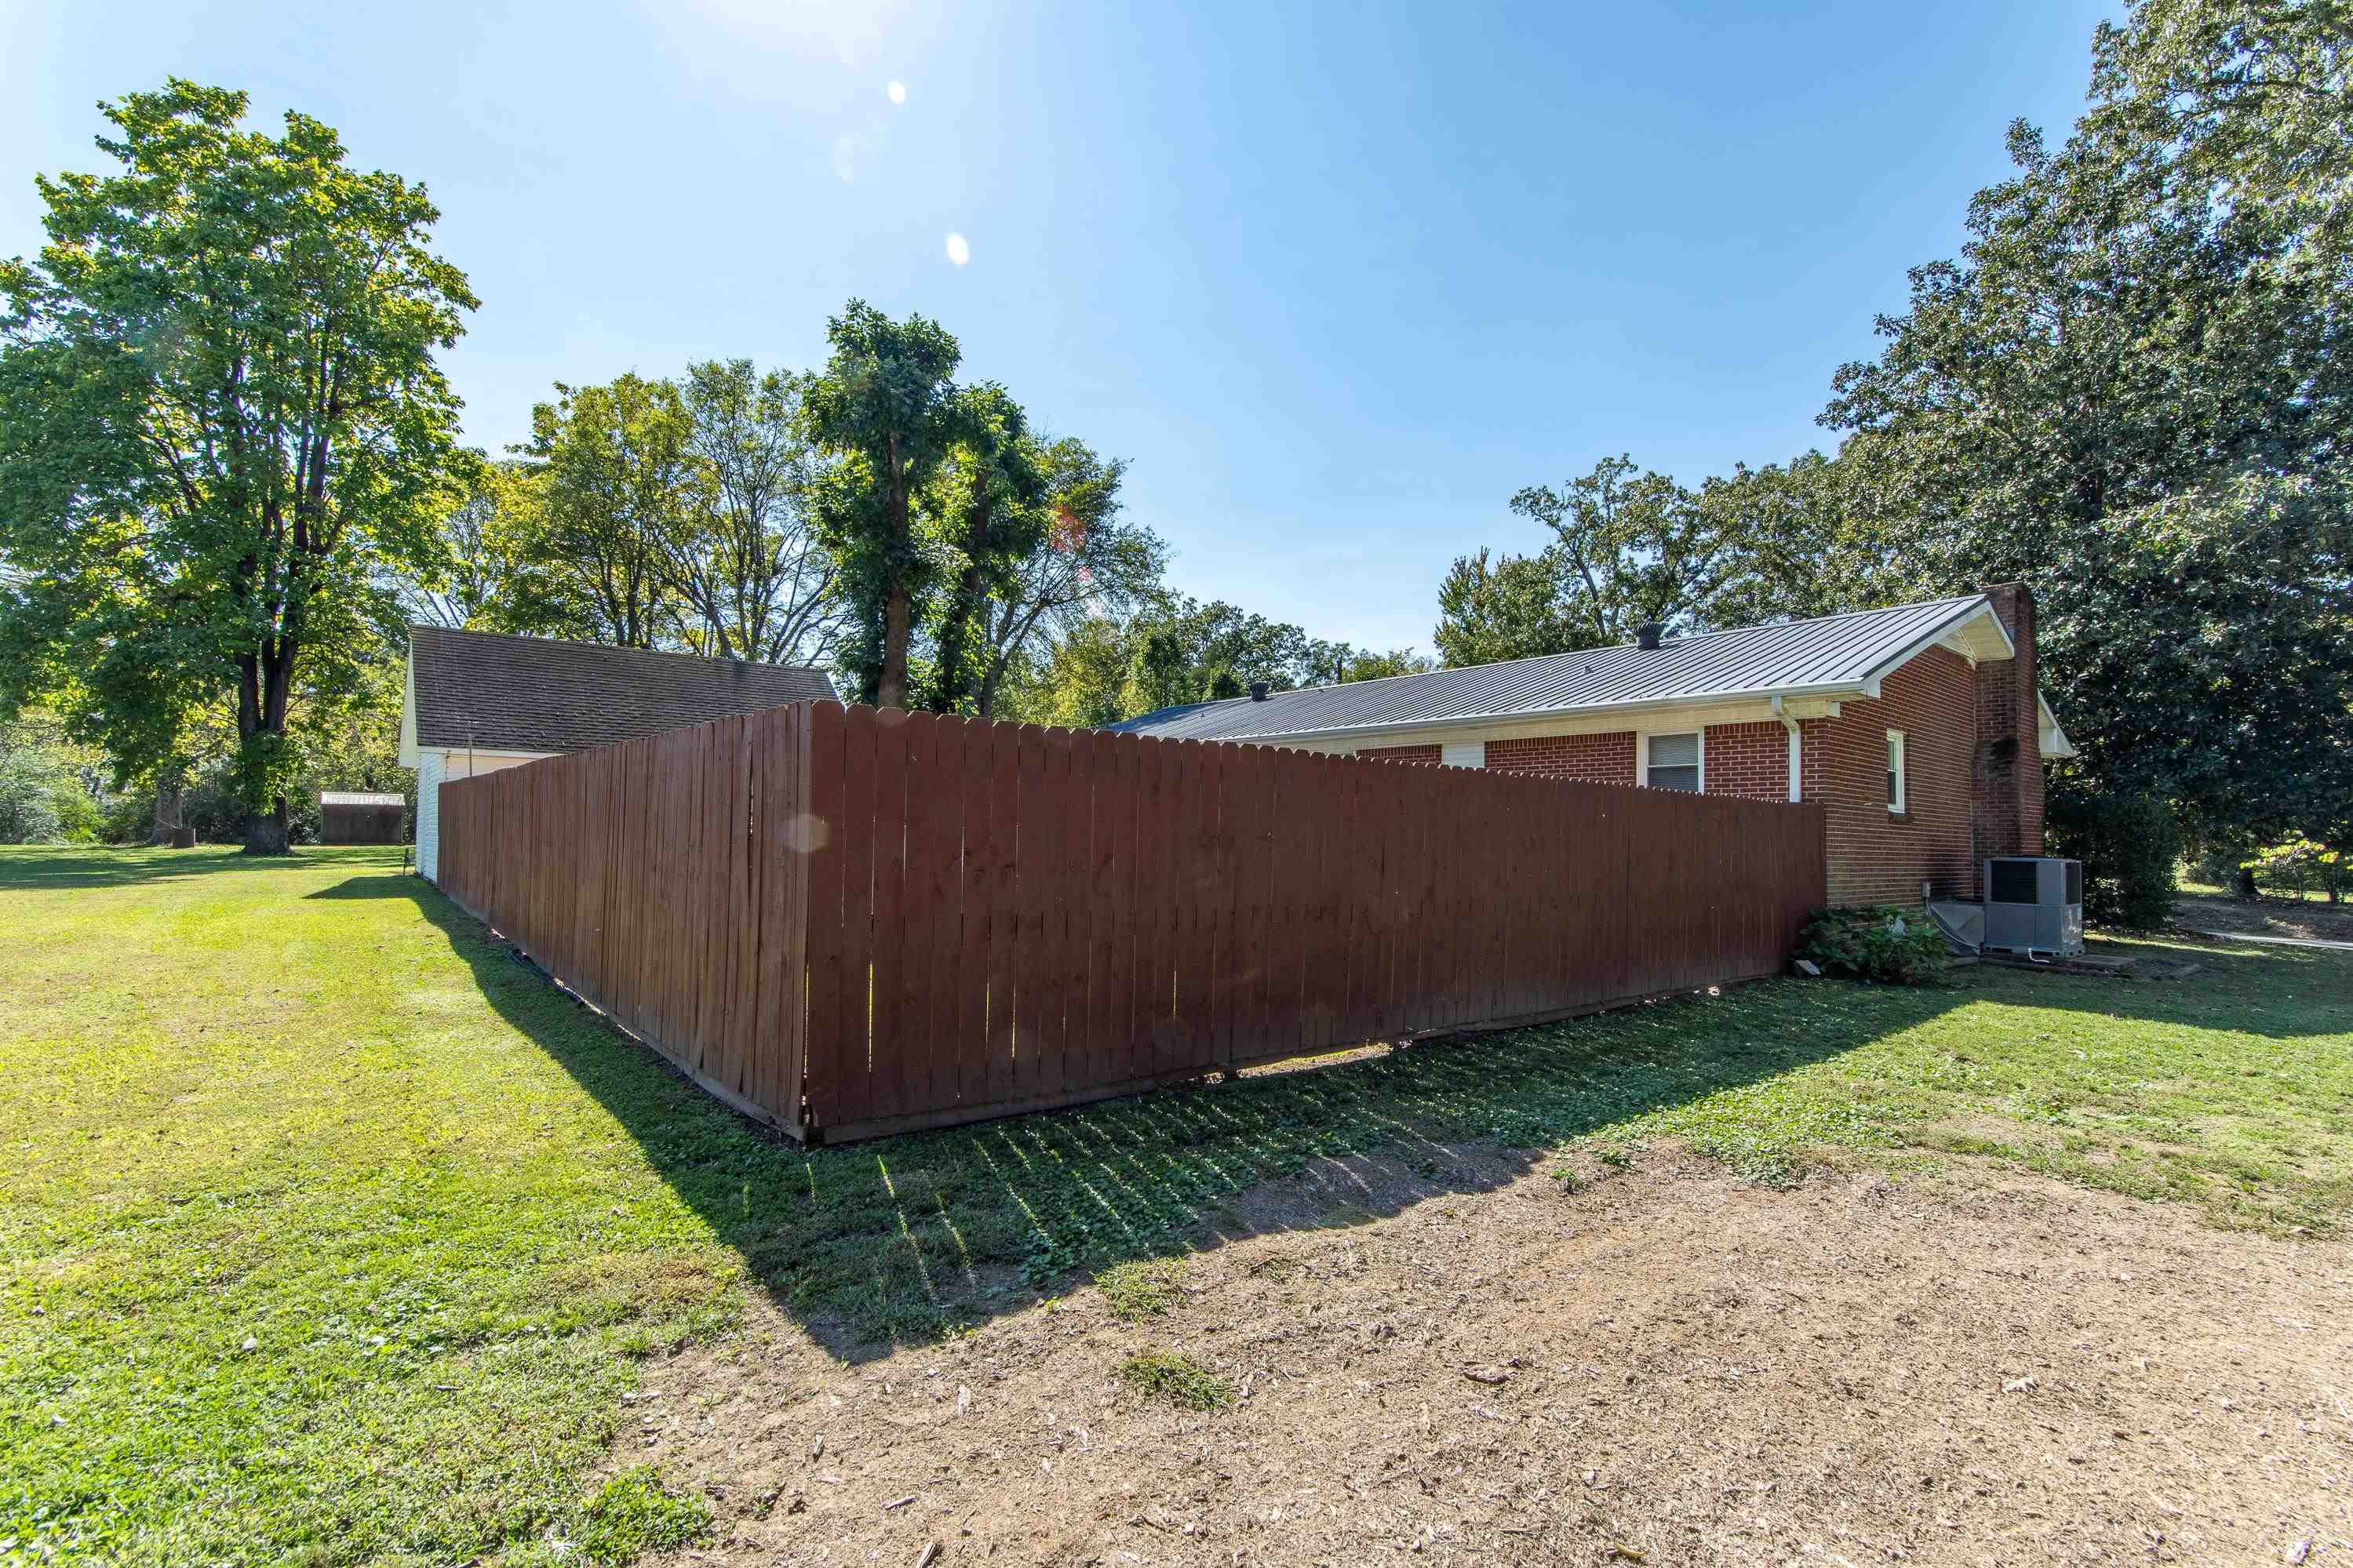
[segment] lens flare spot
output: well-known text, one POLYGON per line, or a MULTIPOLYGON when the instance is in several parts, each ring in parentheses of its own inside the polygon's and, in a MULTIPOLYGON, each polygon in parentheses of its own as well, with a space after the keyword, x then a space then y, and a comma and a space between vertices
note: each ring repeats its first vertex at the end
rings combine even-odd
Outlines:
POLYGON ((965 237, 958 233, 947 234, 945 244, 945 254, 953 265, 960 268, 967 264, 970 258, 970 247, 965 237))
POLYGON ((887 85, 886 91, 889 100, 894 105, 903 105, 907 99, 907 91, 904 82, 892 79, 887 85))

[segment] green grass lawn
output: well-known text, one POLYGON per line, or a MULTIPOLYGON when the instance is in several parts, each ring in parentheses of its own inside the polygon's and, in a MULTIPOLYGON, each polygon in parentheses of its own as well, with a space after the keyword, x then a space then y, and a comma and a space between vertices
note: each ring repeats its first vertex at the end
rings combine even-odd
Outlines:
POLYGON ((1652 1139, 1684 1139, 1755 1181, 1784 1182, 1819 1157, 1972 1171, 1989 1160, 2185 1205, 2183 1222, 2340 1230, 2353 1205, 2353 960, 2311 950, 2201 950, 2202 973, 2143 985, 1978 968, 1944 992, 1786 981, 1475 1041, 1425 1046, 1333 1068, 806 1154, 720 1110, 512 960, 383 850, 311 851, 289 863, 249 863, 230 852, 15 850, 0 864, 0 1562, 501 1563, 614 1561, 694 1528, 689 1478, 602 1474, 607 1444, 646 1357, 730 1329, 751 1292, 765 1290, 847 1360, 981 1321, 1079 1275, 1184 1250, 1226 1195, 1328 1153, 1384 1149, 1445 1184, 1454 1169, 1445 1141, 1481 1136, 1531 1153, 1585 1145, 1619 1157, 1652 1139))
MULTIPOLYGON (((2261 901, 2291 904, 2300 902, 2325 906, 2330 903, 2326 888, 2316 883, 2299 891, 2293 885, 2266 884, 2261 890, 2261 901)), ((2177 889, 2180 894, 2205 897, 2236 897, 2233 889, 2225 886, 2196 879, 2192 874, 2184 869, 2177 879, 2177 889)))

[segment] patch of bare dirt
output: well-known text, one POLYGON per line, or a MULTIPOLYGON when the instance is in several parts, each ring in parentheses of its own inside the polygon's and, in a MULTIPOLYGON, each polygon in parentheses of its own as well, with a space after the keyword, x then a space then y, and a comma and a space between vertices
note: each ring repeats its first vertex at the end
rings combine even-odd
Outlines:
POLYGON ((1237 1220, 1261 1233, 1192 1258, 1180 1300, 1165 1317, 1119 1322, 1092 1289, 930 1347, 845 1369, 769 1306, 733 1342, 653 1368, 615 1463, 653 1459, 672 1480, 705 1483, 718 1521, 711 1541, 672 1563, 917 1565, 980 1563, 1354 1564, 1371 1562, 1736 1563, 2353 1563, 2353 1254, 2340 1245, 2219 1232, 2188 1211, 2017 1176, 1922 1184, 1823 1174, 1793 1192, 1742 1186, 1712 1164, 1654 1150, 1623 1173, 1584 1162, 1575 1188, 1537 1171, 1359 1222, 1414 1189, 1410 1173, 1382 1161, 1339 1162, 1250 1194, 1237 1220), (1113 1373, 1143 1351, 1186 1352, 1217 1370, 1240 1395, 1229 1409, 1199 1414, 1146 1401, 1113 1373))
POLYGON ((2353 906, 2265 900, 2250 902, 2219 897, 2184 896, 2176 900, 2175 921, 2187 930, 2275 936, 2304 940, 2353 942, 2353 906))

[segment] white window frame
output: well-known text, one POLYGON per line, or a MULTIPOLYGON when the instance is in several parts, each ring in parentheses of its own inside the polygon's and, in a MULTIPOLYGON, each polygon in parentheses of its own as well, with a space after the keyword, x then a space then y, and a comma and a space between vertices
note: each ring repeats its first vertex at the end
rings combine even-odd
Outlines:
POLYGON ((1446 766, 1482 769, 1485 767, 1485 741, 1481 741, 1441 742, 1441 763, 1446 766))
POLYGON ((1893 773, 1894 781, 1894 798, 1888 802, 1890 815, 1908 815, 1908 749, 1905 731, 1891 728, 1886 731, 1888 772, 1893 773))
POLYGON ((1697 763, 1697 793, 1704 794, 1706 780, 1706 730, 1704 725, 1689 729, 1658 730, 1643 730, 1637 732, 1637 784, 1641 787, 1650 787, 1650 745, 1653 737, 1675 737, 1689 735, 1694 737, 1697 763))

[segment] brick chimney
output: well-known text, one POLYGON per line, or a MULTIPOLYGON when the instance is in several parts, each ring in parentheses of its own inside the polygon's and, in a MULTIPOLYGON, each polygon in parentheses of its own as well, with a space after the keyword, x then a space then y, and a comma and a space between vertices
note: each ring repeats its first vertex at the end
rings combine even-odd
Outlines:
POLYGON ((2038 673, 2035 606, 2031 590, 2020 583, 1992 586, 1984 591, 2017 649, 2012 659, 1978 664, 1973 674, 1975 724, 1972 816, 1973 837, 1977 857, 2042 854, 2043 847, 2044 781, 2039 745, 2038 673))

